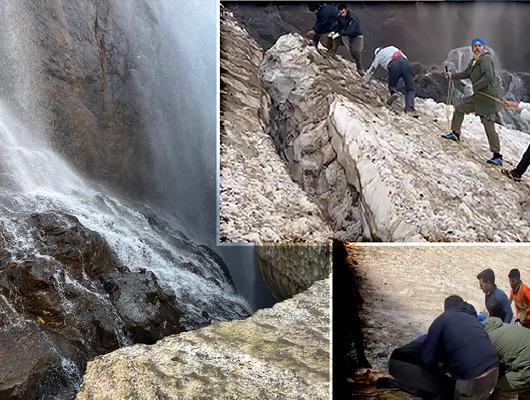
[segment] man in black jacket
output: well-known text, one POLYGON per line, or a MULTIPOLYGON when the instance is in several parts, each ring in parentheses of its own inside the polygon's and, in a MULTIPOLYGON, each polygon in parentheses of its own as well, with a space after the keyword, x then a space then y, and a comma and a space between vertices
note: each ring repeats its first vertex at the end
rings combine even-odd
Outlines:
POLYGON ((349 51, 356 65, 358 73, 362 76, 364 75, 361 56, 364 46, 364 40, 359 19, 355 14, 348 9, 346 4, 341 4, 338 6, 339 16, 337 26, 337 32, 340 36, 340 38, 335 39, 333 43, 334 47, 334 51, 342 43, 349 51))
MULTIPOLYGON (((308 5, 309 10, 315 13, 316 17, 316 22, 312 29, 305 34, 307 37, 312 39, 315 46, 317 48, 322 35, 328 33, 337 31, 338 17, 338 9, 336 5, 330 4, 323 4, 311 2, 308 5)), ((329 50, 332 46, 332 39, 328 37, 328 43, 323 43, 329 50)))
POLYGON ((459 296, 450 296, 445 299, 444 312, 433 321, 426 336, 415 341, 401 348, 394 350, 389 361, 389 371, 399 383, 402 389, 415 395, 430 396, 437 396, 448 399, 466 397, 477 399, 487 399, 493 391, 498 378, 498 360, 496 352, 487 334, 478 319, 474 307, 466 302, 459 296))

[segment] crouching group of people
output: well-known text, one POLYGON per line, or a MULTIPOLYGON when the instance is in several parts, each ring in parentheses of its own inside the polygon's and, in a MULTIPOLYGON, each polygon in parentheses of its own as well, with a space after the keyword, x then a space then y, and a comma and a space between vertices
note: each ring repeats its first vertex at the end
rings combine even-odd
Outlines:
POLYGON ((507 296, 494 286, 483 287, 484 279, 490 279, 491 273, 477 275, 486 296, 486 306, 492 297, 497 299, 502 319, 491 314, 489 318, 477 313, 474 307, 455 294, 444 300, 444 312, 433 321, 427 333, 404 346, 394 350, 389 360, 389 372, 396 380, 402 390, 419 397, 431 399, 517 399, 530 398, 530 331, 527 327, 529 304, 524 301, 530 291, 520 280, 520 276, 517 270, 511 270, 510 283, 512 287, 510 298, 516 305, 517 316, 522 325, 511 324, 511 312, 502 311, 504 301, 500 298, 507 296))

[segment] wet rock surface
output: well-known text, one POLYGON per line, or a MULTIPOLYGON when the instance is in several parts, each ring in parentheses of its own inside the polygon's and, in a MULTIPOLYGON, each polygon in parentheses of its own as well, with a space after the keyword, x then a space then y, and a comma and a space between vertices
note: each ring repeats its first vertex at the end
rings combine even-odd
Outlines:
POLYGON ((276 301, 282 301, 308 289, 314 282, 325 278, 331 271, 331 248, 329 243, 327 244, 306 244, 302 245, 294 244, 266 245, 256 245, 256 261, 260 275, 276 301))
POLYGON ((329 399, 329 278, 315 283, 310 289, 269 309, 260 310, 247 320, 215 323, 208 327, 166 338, 153 346, 137 345, 124 348, 90 362, 77 400, 97 399, 106 400, 132 397, 166 399, 208 399, 213 397, 221 399, 329 399))
POLYGON ((285 165, 276 152, 269 133, 269 97, 265 92, 259 79, 259 68, 263 55, 262 51, 244 29, 239 26, 228 11, 222 9, 221 16, 221 144, 220 234, 223 241, 277 242, 284 241, 323 241, 331 236, 331 231, 316 205, 290 177, 285 165))
POLYGON ((23 248, 16 245, 22 237, 9 236, 11 231, 0 227, 0 351, 0 392, 2 399, 38 398, 45 395, 55 395, 66 399, 74 396, 88 359, 134 342, 151 343, 167 335, 183 331, 179 321, 182 313, 176 303, 174 294, 162 289, 153 273, 146 271, 131 271, 119 261, 115 253, 99 234, 84 227, 75 217, 60 212, 34 213, 25 219, 13 219, 30 244, 23 248))
MULTIPOLYGON (((117 12, 120 6, 111 2, 74 0, 67 3, 52 1, 46 3, 22 2, 4 3, 0 6, 2 23, 6 28, 0 39, 0 56, 4 64, 2 68, 3 78, 0 87, 0 97, 8 100, 31 128, 41 132, 50 132, 50 141, 58 151, 73 162, 75 166, 92 177, 124 187, 130 187, 138 174, 133 173, 141 152, 141 134, 143 126, 139 111, 139 93, 134 74, 142 60, 134 55, 139 48, 155 50, 148 35, 136 37, 137 43, 132 42, 127 21, 123 13, 117 12), (15 42, 6 38, 12 33, 18 38, 15 42)), ((156 28, 156 20, 148 2, 140 0, 136 2, 136 7, 145 11, 145 19, 152 15, 152 23, 156 28)))

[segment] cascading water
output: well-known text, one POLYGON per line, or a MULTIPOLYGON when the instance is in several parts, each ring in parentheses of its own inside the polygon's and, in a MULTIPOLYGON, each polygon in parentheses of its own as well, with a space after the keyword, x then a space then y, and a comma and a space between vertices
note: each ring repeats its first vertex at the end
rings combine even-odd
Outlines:
POLYGON ((239 318, 249 313, 249 307, 241 297, 237 296, 220 265, 204 249, 192 242, 181 233, 150 222, 151 217, 147 210, 142 212, 110 195, 103 188, 89 183, 73 171, 69 165, 37 139, 9 114, 4 105, 0 105, 0 145, 3 149, 0 161, 0 203, 4 212, 0 216, 0 221, 7 232, 16 238, 21 250, 27 251, 31 248, 33 252, 37 251, 28 232, 20 232, 12 219, 19 215, 58 210, 76 216, 83 225, 102 234, 116 252, 123 263, 134 271, 143 268, 153 271, 161 283, 174 291, 178 301, 184 308, 187 328, 193 328, 208 320, 202 314, 205 310, 211 318, 223 320, 239 318))

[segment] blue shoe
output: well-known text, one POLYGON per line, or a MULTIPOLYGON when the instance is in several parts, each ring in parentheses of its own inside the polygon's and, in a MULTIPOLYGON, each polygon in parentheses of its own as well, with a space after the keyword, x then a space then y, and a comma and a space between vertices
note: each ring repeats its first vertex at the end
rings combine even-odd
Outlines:
POLYGON ((503 161, 502 156, 500 157, 496 156, 498 157, 492 157, 492 158, 487 160, 487 163, 490 164, 497 166, 501 166, 503 165, 503 161))
POLYGON ((460 135, 455 133, 451 131, 441 135, 441 137, 445 139, 450 140, 457 142, 461 141, 460 140, 460 135))

